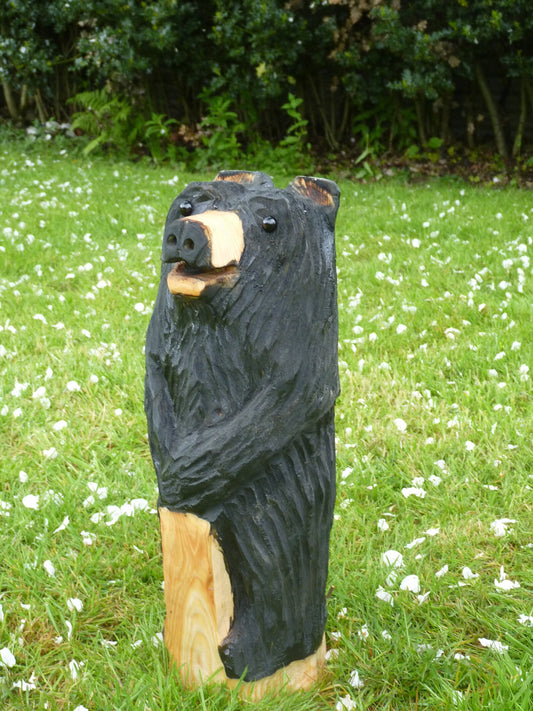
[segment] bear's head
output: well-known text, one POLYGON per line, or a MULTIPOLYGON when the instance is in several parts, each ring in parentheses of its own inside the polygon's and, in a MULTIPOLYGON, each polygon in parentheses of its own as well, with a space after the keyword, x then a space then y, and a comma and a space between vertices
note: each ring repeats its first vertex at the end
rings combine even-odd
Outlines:
POLYGON ((274 288, 274 277, 283 276, 287 286, 280 285, 275 288, 290 290, 289 284, 295 280, 313 282, 317 276, 335 281, 334 224, 339 202, 339 189, 333 181, 319 178, 297 177, 285 190, 277 189, 265 173, 241 171, 223 171, 211 182, 193 182, 172 203, 165 225, 162 252, 162 278, 171 294, 178 300, 212 301, 216 299, 231 303, 237 300, 245 282, 249 294, 251 289, 258 293, 274 288))

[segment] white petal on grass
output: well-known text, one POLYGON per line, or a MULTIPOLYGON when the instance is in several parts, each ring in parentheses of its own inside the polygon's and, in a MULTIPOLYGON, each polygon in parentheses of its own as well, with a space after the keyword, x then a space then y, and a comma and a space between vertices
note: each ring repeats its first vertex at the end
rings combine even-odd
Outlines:
POLYGON ((22 502, 23 506, 29 509, 38 510, 39 506, 39 496, 37 495, 29 494, 23 497, 22 502))
POLYGON ((75 381, 68 381, 66 387, 67 391, 72 392, 76 392, 81 390, 80 385, 75 381))
POLYGON ((73 628, 72 624, 69 620, 65 620, 65 624, 67 628, 67 638, 70 642, 72 636, 73 628))
POLYGON ((3 622, 5 616, 4 613, 2 603, 0 603, 0 622, 3 622))
POLYGON ((369 627, 365 624, 357 633, 359 638, 362 639, 368 639, 370 635, 368 628, 369 627))
POLYGON ((505 518, 497 519, 490 524, 490 528, 496 537, 502 537, 506 535, 506 533, 511 532, 511 530, 507 528, 509 524, 513 524, 517 522, 515 519, 505 518))
POLYGON ((440 527, 438 528, 433 528, 427 529, 424 533, 427 535, 432 537, 438 535, 440 532, 440 527))
POLYGON ((81 705, 79 705, 72 711, 88 711, 88 710, 85 706, 81 705))
POLYGON ((462 571, 462 575, 465 580, 474 579, 479 577, 479 574, 473 572, 468 566, 465 566, 462 571))
POLYGON ((528 616, 524 614, 521 614, 518 618, 518 622, 524 626, 528 626, 533 628, 533 616, 528 616))
POLYGON ((401 492, 404 497, 407 498, 411 496, 415 496, 423 499, 426 495, 426 491, 422 488, 418 487, 406 487, 402 488, 401 492))
POLYGON ((447 564, 440 569, 440 570, 435 573, 435 577, 439 578, 443 576, 448 572, 449 568, 447 564))
POLYGON ((377 598, 391 605, 392 607, 394 604, 394 600, 392 595, 386 591, 380 586, 379 585, 378 589, 375 594, 377 598))
POLYGON ((349 682, 350 685, 355 689, 359 689, 364 687, 364 683, 360 676, 358 671, 357 670, 353 670, 350 675, 349 682))
POLYGON ((399 432, 405 432, 407 428, 407 424, 404 420, 400 418, 397 418, 394 420, 394 424, 399 432))
POLYGON ((382 555, 381 560, 382 563, 390 567, 395 567, 395 568, 403 566, 403 556, 400 552, 393 550, 388 550, 382 555))
POLYGON ((75 660, 71 660, 71 662, 69 662, 69 669, 71 677, 73 681, 76 681, 78 677, 78 673, 83 665, 84 667, 84 662, 79 662, 75 660))
POLYGON ((5 646, 4 648, 0 649, 0 665, 5 666, 11 668, 16 665, 16 659, 12 652, 5 646))
POLYGON ((419 577, 415 574, 406 576, 401 582, 400 585, 400 589, 405 591, 409 591, 415 593, 420 593, 420 584, 419 577))
POLYGON ((55 423, 51 428, 55 431, 60 431, 68 427, 68 423, 64 420, 60 420, 55 423))
POLYGON ((70 522, 68 514, 67 516, 65 516, 62 522, 53 532, 54 534, 66 529, 70 522))
POLYGON ((158 633, 152 637, 152 642, 154 646, 158 647, 158 646, 162 645, 163 641, 163 635, 162 633, 158 633))
POLYGON ((97 537, 96 534, 89 532, 85 531, 81 531, 80 534, 82 537, 82 541, 84 545, 89 546, 93 544, 97 537))
POLYGON ((512 581, 508 579, 500 580, 495 579, 494 582, 495 587, 500 590, 506 592, 520 587, 520 583, 517 581, 512 581))
POLYGON ((58 454, 57 449, 54 447, 49 448, 51 449, 43 450, 43 455, 45 459, 53 459, 57 458, 58 454))
POLYGON ((33 672, 30 677, 29 681, 20 680, 14 683, 12 687, 14 689, 19 688, 22 692, 26 692, 31 691, 37 689, 36 683, 36 676, 34 672, 33 672))
POLYGON ((504 654, 509 648, 508 646, 496 640, 492 640, 485 638, 479 638, 478 640, 482 647, 488 648, 500 654, 504 654))
POLYGON ((335 707, 335 711, 356 711, 356 703, 348 694, 340 699, 337 703, 335 707))
POLYGON ((501 566, 500 571, 500 575, 499 580, 495 579, 494 581, 495 587, 502 591, 506 592, 516 588, 520 588, 520 583, 516 581, 509 580, 506 574, 503 566, 501 566))
POLYGON ((55 569, 51 561, 50 560, 46 560, 43 564, 43 566, 48 575, 52 577, 55 576, 55 569))
POLYGON ((471 451, 475 448, 476 444, 469 440, 468 439, 465 443, 465 447, 467 451, 471 451))
POLYGON ((388 530, 389 529, 389 525, 387 521, 383 518, 380 518, 377 523, 378 530, 382 531, 383 532, 388 530))
POLYGON ((79 612, 81 612, 83 608, 83 603, 81 599, 77 598, 68 598, 67 601, 67 607, 69 611, 73 611, 75 610, 79 612))
POLYGON ((403 546, 407 549, 411 549, 419 545, 425 541, 425 537, 420 537, 415 539, 410 543, 403 546))

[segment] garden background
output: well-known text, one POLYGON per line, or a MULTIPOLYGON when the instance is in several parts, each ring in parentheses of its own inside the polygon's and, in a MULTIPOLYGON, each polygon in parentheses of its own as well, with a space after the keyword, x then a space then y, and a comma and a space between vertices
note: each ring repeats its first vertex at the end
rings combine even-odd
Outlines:
POLYGON ((139 3, 132 0, 8 0, 0 6, 0 76, 3 88, 2 116, 19 125, 37 120, 36 129, 52 119, 59 124, 73 120, 76 131, 95 141, 89 147, 184 161, 193 167, 218 166, 231 167, 245 153, 262 164, 279 162, 271 149, 281 144, 303 162, 310 153, 320 168, 333 161, 361 177, 370 177, 385 157, 389 165, 408 160, 459 171, 476 171, 481 162, 503 172, 518 168, 517 174, 530 178, 533 137, 533 16, 528 0, 409 0, 335 0, 311 2, 296 0, 157 0, 139 3))
POLYGON ((300 172, 316 172, 338 181, 342 193, 337 228, 341 394, 337 406, 337 502, 332 536, 327 628, 328 668, 322 683, 308 693, 263 700, 256 708, 283 711, 530 710, 533 702, 533 508, 532 291, 533 204, 530 192, 517 186, 531 184, 533 15, 526 0, 393 1, 265 2, 154 2, 9 0, 0 6, 0 363, 0 436, 4 445, 0 476, 0 706, 7 709, 240 711, 250 706, 236 694, 207 686, 190 693, 170 674, 162 637, 164 610, 156 480, 149 454, 143 410, 143 340, 157 290, 162 229, 170 203, 190 180, 212 179, 216 168, 266 169, 283 188, 300 172))

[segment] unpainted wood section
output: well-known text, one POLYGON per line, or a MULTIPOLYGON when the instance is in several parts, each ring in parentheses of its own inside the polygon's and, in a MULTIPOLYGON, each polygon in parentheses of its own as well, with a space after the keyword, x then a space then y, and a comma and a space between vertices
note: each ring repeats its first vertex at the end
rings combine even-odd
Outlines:
POLYGON ((228 633, 233 607, 230 584, 221 552, 215 548, 216 542, 210 533, 210 526, 208 522, 193 515, 172 512, 164 508, 159 509, 161 526, 166 613, 164 635, 165 643, 172 661, 179 669, 181 678, 187 685, 197 685, 209 678, 224 681, 226 677, 218 650, 220 636, 224 637, 228 633), (229 599, 221 599, 229 593, 229 599), (224 577, 228 580, 214 580, 224 577))
POLYGON ((299 176, 293 180, 292 185, 300 194, 311 199, 317 204, 328 207, 334 207, 334 201, 332 195, 322 187, 312 178, 299 176))
POLYGON ((186 218, 188 222, 198 222, 203 226, 211 251, 211 266, 215 269, 238 263, 244 249, 244 235, 242 223, 237 213, 228 211, 209 210, 198 215, 186 218))
POLYGON ((202 294, 206 287, 216 285, 224 287, 230 286, 235 280, 238 275, 237 268, 232 266, 221 272, 208 272, 197 274, 189 274, 180 270, 178 265, 167 275, 167 287, 172 294, 193 297, 198 297, 202 294))
POLYGON ((161 507, 159 511, 161 527, 166 612, 164 639, 172 664, 176 666, 184 684, 191 688, 196 687, 208 680, 238 688, 238 694, 252 701, 258 701, 266 695, 284 689, 292 691, 309 689, 317 682, 325 666, 325 638, 317 651, 305 659, 295 661, 266 678, 253 682, 241 682, 227 678, 217 649, 228 633, 233 613, 233 601, 229 577, 226 570, 222 551, 211 534, 208 522, 192 514, 175 513, 161 507))
POLYGON ((245 171, 241 172, 237 171, 228 171, 220 173, 215 177, 215 181, 234 182, 236 183, 247 184, 253 183, 256 175, 252 172, 245 171))

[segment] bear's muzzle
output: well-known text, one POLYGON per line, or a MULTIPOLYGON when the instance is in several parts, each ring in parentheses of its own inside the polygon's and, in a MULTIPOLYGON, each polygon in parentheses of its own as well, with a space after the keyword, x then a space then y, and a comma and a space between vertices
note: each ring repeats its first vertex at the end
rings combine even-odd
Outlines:
POLYGON ((198 297, 207 286, 214 285, 226 286, 233 282, 238 272, 236 268, 244 251, 244 237, 242 221, 236 212, 209 210, 197 215, 174 220, 166 225, 163 242, 162 261, 166 263, 177 263, 175 268, 168 274, 167 285, 172 294, 198 297))

